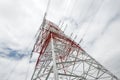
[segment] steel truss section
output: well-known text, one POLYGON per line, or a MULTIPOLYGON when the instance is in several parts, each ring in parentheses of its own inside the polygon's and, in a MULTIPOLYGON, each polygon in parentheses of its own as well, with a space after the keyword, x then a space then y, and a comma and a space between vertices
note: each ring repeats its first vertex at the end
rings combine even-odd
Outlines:
POLYGON ((46 20, 45 23, 44 27, 41 28, 40 33, 37 40, 33 50, 33 52, 37 52, 40 54, 37 61, 33 75, 31 79, 32 80, 119 80, 118 78, 109 71, 106 69, 98 62, 94 59, 81 48, 77 43, 67 36, 54 24, 49 21, 46 20))

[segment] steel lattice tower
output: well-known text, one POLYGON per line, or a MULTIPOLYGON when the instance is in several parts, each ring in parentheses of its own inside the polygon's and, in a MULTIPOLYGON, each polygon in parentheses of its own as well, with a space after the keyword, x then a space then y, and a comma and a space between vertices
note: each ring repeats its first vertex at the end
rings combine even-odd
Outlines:
POLYGON ((81 48, 79 44, 78 44, 73 40, 69 37, 64 34, 64 33, 58 26, 47 20, 44 20, 42 25, 40 29, 40 33, 39 34, 36 42, 33 49, 33 53, 35 52, 39 53, 39 55, 38 59, 36 63, 35 69, 32 77, 31 80, 119 80, 118 78, 109 71, 106 69, 98 62, 88 54, 81 48))

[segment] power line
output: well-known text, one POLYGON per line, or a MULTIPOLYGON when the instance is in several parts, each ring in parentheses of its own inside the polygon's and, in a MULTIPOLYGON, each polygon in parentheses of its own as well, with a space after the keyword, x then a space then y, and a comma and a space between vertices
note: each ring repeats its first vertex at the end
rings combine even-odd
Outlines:
MULTIPOLYGON (((46 10, 44 14, 43 21, 38 30, 37 33, 36 33, 34 38, 36 41, 33 48, 34 49, 36 43, 38 39, 38 37, 40 34, 40 32, 39 32, 42 26, 44 26, 46 17, 48 12, 51 0, 48 0, 47 6, 46 10)), ((30 55, 29 58, 28 66, 25 78, 25 80, 29 79, 28 78, 29 69, 30 65, 30 62, 33 52, 34 51, 32 50, 30 55)))
POLYGON ((80 44, 82 42, 86 35, 89 29, 87 29, 91 27, 89 27, 92 22, 95 18, 99 11, 104 1, 105 0, 102 0, 99 7, 98 8, 95 14, 90 21, 87 27, 86 28, 86 29, 80 40, 80 44))

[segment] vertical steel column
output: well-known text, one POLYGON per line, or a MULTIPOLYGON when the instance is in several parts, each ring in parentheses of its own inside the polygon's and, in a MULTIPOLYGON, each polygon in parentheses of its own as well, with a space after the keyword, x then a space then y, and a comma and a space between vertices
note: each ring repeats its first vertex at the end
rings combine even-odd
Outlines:
POLYGON ((54 46, 52 34, 51 35, 51 42, 52 54, 53 62, 53 66, 54 78, 56 80, 58 80, 58 74, 56 62, 56 56, 54 50, 54 46))

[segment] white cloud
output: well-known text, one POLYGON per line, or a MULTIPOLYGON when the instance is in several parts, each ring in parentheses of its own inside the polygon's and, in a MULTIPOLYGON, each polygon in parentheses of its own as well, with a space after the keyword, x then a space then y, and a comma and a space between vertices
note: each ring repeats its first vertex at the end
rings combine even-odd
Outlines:
MULTIPOLYGON (((67 30, 64 32, 68 35, 70 35, 74 30, 74 36, 78 34, 77 40, 76 38, 77 43, 86 30, 86 28, 88 29, 85 37, 81 45, 85 50, 97 60, 114 73, 120 77, 120 73, 118 73, 118 71, 120 72, 119 57, 120 49, 120 45, 119 47, 120 41, 120 35, 119 29, 120 23, 120 1, 118 0, 106 0, 101 4, 102 0, 97 1, 95 0, 81 0, 77 1, 67 0, 51 0, 50 7, 50 8, 48 12, 47 18, 57 24, 58 24, 60 20, 65 21, 65 24, 68 24, 67 30)), ((26 48, 29 46, 28 50, 31 50, 34 42, 33 39, 34 36, 42 21, 43 16, 46 8, 48 0, 17 0, 19 1, 11 0, 1 0, 0 3, 0 51, 0 55, 3 56, 6 54, 10 54, 10 52, 5 48, 9 48, 16 51, 16 50, 25 51, 26 53, 26 48), (30 45, 28 44, 32 41, 30 45)), ((1 70, 0 74, 0 78, 1 80, 5 80, 16 62, 20 62, 20 64, 16 66, 15 72, 11 74, 10 79, 11 80, 20 80, 25 78, 27 63, 28 59, 25 58, 20 61, 11 61, 10 59, 0 57, 0 70, 1 70), (9 63, 9 68, 8 66, 9 63)), ((29 77, 29 79, 32 73, 33 67, 35 63, 31 63, 31 65, 29 77)))

